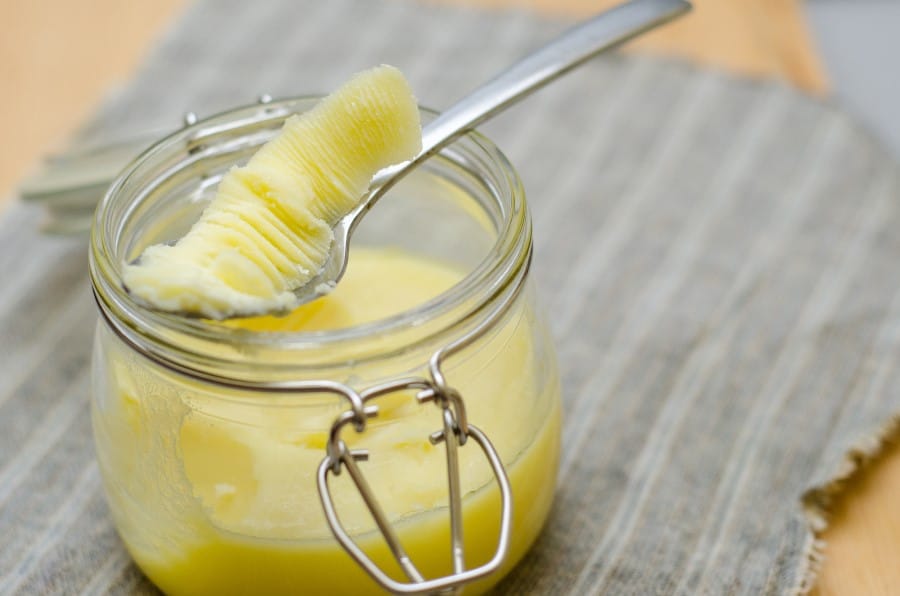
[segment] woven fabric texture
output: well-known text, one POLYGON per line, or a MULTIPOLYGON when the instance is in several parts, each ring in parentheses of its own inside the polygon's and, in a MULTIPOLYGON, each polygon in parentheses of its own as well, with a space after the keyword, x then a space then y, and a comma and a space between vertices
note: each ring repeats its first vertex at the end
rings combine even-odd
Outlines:
MULTIPOLYGON (((534 274, 552 325, 561 363, 565 419, 561 475, 553 514, 536 547, 496 591, 505 594, 785 594, 802 586, 812 539, 800 497, 841 471, 847 449, 874 436, 900 407, 900 188, 897 166, 840 112, 776 83, 748 81, 674 62, 615 54, 593 61, 484 127, 522 173, 533 215, 536 243, 534 274)), ((41 237, 35 210, 16 205, 0 221, 0 335, 4 345, 0 366, 0 594, 151 593, 155 590, 130 563, 110 521, 91 447, 88 365, 96 316, 89 289, 85 240, 41 237)), ((423 104, 440 108, 567 25, 522 12, 484 12, 397 0, 201 0, 172 28, 131 82, 116 92, 82 133, 85 138, 115 137, 150 128, 174 127, 187 109, 206 115, 268 93, 278 96, 328 91, 356 71, 380 63, 394 64, 407 73, 423 104)))

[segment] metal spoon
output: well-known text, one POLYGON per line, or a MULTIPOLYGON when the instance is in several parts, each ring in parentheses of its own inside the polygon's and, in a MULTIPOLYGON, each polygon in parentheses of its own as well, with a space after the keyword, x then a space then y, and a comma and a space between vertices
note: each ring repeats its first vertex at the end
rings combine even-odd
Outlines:
MULTIPOLYGON (((378 172, 357 207, 339 221, 334 230, 334 239, 328 261, 317 275, 295 291, 299 305, 311 301, 329 292, 343 276, 348 261, 350 236, 364 216, 393 185, 424 161, 457 138, 590 58, 684 14, 692 7, 687 0, 631 0, 575 26, 543 47, 523 58, 495 77, 460 100, 424 127, 422 151, 411 161, 378 172)), ((24 200, 42 203, 49 208, 55 232, 83 231, 85 222, 89 222, 97 196, 102 194, 119 171, 137 152, 150 142, 144 137, 129 142, 72 152, 54 161, 20 188, 24 200)))
POLYGON ((374 178, 368 190, 357 207, 339 221, 334 231, 334 238, 329 259, 319 274, 294 291, 301 305, 329 292, 342 277, 347 265, 351 235, 364 216, 391 187, 425 160, 463 134, 496 115, 533 92, 596 55, 627 41, 690 10, 691 4, 685 0, 631 0, 570 29, 546 45, 517 62, 491 80, 464 97, 423 128, 422 151, 412 160, 380 171, 374 178))

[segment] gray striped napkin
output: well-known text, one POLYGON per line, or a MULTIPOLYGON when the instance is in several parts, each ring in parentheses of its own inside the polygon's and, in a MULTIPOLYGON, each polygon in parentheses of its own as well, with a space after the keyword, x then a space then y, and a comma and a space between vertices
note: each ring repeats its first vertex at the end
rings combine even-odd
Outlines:
MULTIPOLYGON (((784 593, 807 587, 813 543, 809 521, 820 523, 830 479, 844 471, 845 452, 857 443, 877 447, 877 434, 900 407, 900 186, 896 165, 840 113, 775 83, 753 82, 658 59, 612 56, 595 61, 512 110, 486 128, 522 172, 533 210, 537 242, 535 271, 560 351, 566 418, 561 478, 554 512, 539 544, 497 591, 510 594, 724 594, 784 593)), ((95 318, 88 287, 84 241, 40 237, 35 211, 15 205, 0 222, 0 331, 5 348, 0 364, 0 594, 143 593, 154 591, 125 555, 108 516, 92 454, 88 407, 88 361, 95 318)), ((265 2, 202 0, 172 29, 132 82, 110 99, 83 135, 92 139, 172 125, 186 109, 205 113, 251 101, 260 92, 282 95, 326 91, 357 70, 386 61, 407 72, 425 105, 443 106, 525 51, 548 39, 565 25, 514 12, 489 13, 396 0, 277 0, 265 2)))

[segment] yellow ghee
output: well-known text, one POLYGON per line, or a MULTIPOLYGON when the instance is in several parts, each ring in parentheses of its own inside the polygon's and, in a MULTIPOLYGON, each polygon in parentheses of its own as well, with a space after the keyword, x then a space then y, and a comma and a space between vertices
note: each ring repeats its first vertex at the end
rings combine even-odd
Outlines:
MULTIPOLYGON (((286 407, 261 399, 259 407, 242 398, 222 399, 163 370, 148 371, 145 361, 101 337, 107 353, 107 399, 93 402, 98 455, 115 521, 133 558, 155 584, 169 594, 368 594, 382 591, 332 538, 321 511, 315 477, 332 419, 347 406, 322 398, 318 407, 286 407)), ((513 491, 514 509, 511 547, 502 571, 467 587, 466 594, 487 590, 521 558, 537 536, 549 510, 555 486, 560 424, 556 368, 541 361, 535 346, 535 318, 527 300, 490 333, 477 354, 448 364, 447 379, 463 393, 471 423, 485 431, 506 463, 513 491)), ((349 429, 343 434, 349 445, 369 448, 372 459, 359 465, 397 529, 403 545, 426 578, 451 572, 449 524, 444 447, 431 445, 426 437, 441 426, 438 408, 419 405, 407 391, 378 400, 381 412, 362 436, 349 429)), ((254 333, 334 330, 380 320, 419 305, 460 281, 462 275, 456 268, 396 250, 356 248, 345 277, 332 294, 282 317, 262 317, 228 323, 254 333)), ((464 535, 468 568, 487 562, 495 551, 499 528, 500 499, 489 468, 476 444, 460 449, 464 494, 464 535)), ((404 579, 345 473, 333 480, 336 505, 342 520, 362 548, 396 579, 404 579)))
POLYGON ((409 83, 396 68, 384 65, 359 73, 307 112, 288 117, 278 134, 256 151, 245 166, 234 166, 223 175, 211 200, 187 233, 175 242, 146 246, 139 259, 124 266, 122 281, 134 298, 154 309, 218 319, 287 311, 297 306, 296 290, 312 280, 328 260, 335 224, 358 205, 377 170, 413 158, 421 149, 420 115, 409 83))

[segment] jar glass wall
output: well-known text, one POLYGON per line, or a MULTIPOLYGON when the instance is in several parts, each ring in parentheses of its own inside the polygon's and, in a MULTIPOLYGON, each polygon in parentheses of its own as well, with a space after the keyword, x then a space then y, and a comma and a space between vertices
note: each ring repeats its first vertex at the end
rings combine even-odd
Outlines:
MULTIPOLYGON (((386 196, 360 226, 351 249, 351 268, 356 253, 386 262, 378 283, 409 283, 384 255, 395 254, 454 273, 454 283, 398 313, 346 328, 299 332, 265 331, 150 312, 136 305, 121 287, 121 268, 147 245, 179 237, 200 212, 220 176, 272 136, 286 115, 308 109, 315 100, 302 98, 232 111, 185 129, 154 146, 126 170, 99 207, 92 236, 91 273, 101 317, 94 342, 92 411, 97 454, 113 519, 132 557, 156 585, 172 594, 267 593, 376 594, 380 589, 331 537, 317 492, 316 471, 326 452, 329 429, 348 404, 334 394, 291 390, 304 381, 333 381, 361 390, 395 378, 429 377, 428 360, 438 350, 488 322, 486 332, 442 364, 446 381, 462 395, 470 421, 488 435, 507 469, 514 501, 510 552, 501 570, 466 589, 481 592, 501 578, 532 544, 547 516, 554 492, 559 443, 559 387, 554 353, 528 277, 531 247, 530 223, 520 182, 505 158, 484 137, 469 134, 413 173, 386 196)), ((359 465, 414 562, 427 578, 452 572, 444 448, 429 442, 429 435, 443 426, 439 408, 416 403, 414 392, 402 391, 378 399, 379 413, 361 434, 346 430, 342 436, 352 448, 367 448, 371 458, 359 465)), ((467 568, 483 564, 493 555, 499 531, 500 497, 489 466, 477 447, 459 449, 467 568)), ((363 549, 394 578, 404 579, 346 473, 333 479, 333 495, 342 523, 363 549)))

